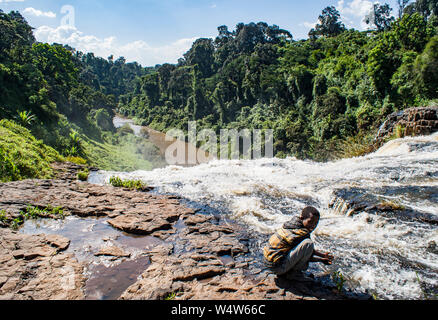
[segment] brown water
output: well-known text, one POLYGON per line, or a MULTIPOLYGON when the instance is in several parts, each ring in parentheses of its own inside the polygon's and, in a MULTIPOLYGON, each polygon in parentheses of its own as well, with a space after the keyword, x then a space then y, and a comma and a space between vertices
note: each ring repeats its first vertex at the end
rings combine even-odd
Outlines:
POLYGON ((157 147, 160 151, 161 156, 164 158, 167 150, 171 145, 174 149, 181 150, 185 150, 185 152, 174 153, 174 157, 176 158, 177 164, 184 167, 197 165, 211 161, 213 158, 209 156, 208 152, 203 151, 192 144, 169 137, 167 137, 165 133, 160 132, 145 126, 141 126, 135 125, 133 120, 117 115, 113 120, 114 127, 119 128, 126 124, 130 126, 134 132, 134 134, 141 137, 145 132, 147 135, 147 139, 157 147), (193 164, 193 160, 189 159, 189 155, 197 155, 196 164, 193 164))
POLYGON ((138 277, 147 269, 150 264, 148 252, 156 246, 164 242, 160 239, 149 236, 132 236, 111 227, 107 222, 108 218, 88 218, 68 217, 64 220, 57 220, 45 219, 29 220, 20 228, 19 232, 25 234, 56 234, 70 239, 70 244, 66 252, 74 254, 78 261, 84 264, 85 268, 84 273, 87 279, 84 290, 87 300, 116 300, 130 286, 136 282, 138 277), (101 249, 110 246, 116 246, 131 256, 120 258, 121 257, 95 256, 101 249))

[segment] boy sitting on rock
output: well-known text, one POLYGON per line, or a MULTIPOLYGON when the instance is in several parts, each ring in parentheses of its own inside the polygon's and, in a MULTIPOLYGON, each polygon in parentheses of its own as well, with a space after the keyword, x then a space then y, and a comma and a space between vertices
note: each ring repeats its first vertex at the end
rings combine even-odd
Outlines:
POLYGON ((272 271, 279 276, 283 276, 290 280, 305 281, 310 281, 312 280, 303 274, 309 268, 309 262, 321 262, 327 265, 332 264, 333 256, 329 253, 322 253, 314 249, 314 245, 309 235, 315 230, 320 218, 320 213, 315 207, 306 207, 302 212, 300 216, 296 216, 290 221, 286 223, 270 238, 269 243, 263 250, 265 260, 272 271))

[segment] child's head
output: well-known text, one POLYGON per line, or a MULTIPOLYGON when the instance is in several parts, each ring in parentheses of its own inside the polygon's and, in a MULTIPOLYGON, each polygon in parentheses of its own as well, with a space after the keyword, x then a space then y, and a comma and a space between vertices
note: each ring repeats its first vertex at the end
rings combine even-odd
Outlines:
POLYGON ((310 230, 314 230, 318 224, 319 223, 320 215, 319 211, 316 208, 312 207, 308 207, 304 208, 301 214, 300 218, 302 221, 305 228, 310 230))

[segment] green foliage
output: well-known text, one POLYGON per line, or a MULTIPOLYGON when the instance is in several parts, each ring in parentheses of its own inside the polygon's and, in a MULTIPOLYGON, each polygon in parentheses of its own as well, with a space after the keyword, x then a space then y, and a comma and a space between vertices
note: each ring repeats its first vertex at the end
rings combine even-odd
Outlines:
POLYGON ((62 207, 54 207, 50 205, 46 207, 37 207, 29 205, 24 211, 20 211, 18 217, 10 221, 6 218, 2 221, 0 221, 4 223, 12 229, 16 230, 27 220, 31 220, 40 218, 63 219, 65 218, 65 214, 62 207))
POLYGON ((133 190, 142 190, 146 188, 146 186, 142 181, 138 180, 122 180, 121 178, 117 177, 111 177, 109 181, 110 184, 114 187, 119 187, 128 189, 133 190))
MULTIPOLYGON (((0 41, 0 113, 0 119, 16 120, 22 125, 30 129, 33 136, 64 155, 87 159, 91 156, 84 147, 85 136, 103 144, 104 131, 114 132, 114 128, 111 120, 120 95, 135 89, 137 78, 150 72, 154 68, 144 68, 136 63, 127 63, 123 57, 114 61, 113 56, 107 60, 76 51, 70 47, 56 44, 36 43, 32 33, 32 29, 18 12, 4 13, 0 11, 0 30, 2 35, 0 41)), ((23 171, 11 157, 11 151, 0 151, 2 161, 2 176, 9 171, 8 180, 35 176, 35 174, 23 174, 23 171)), ((45 169, 40 176, 47 176, 45 169)))
POLYGON ((0 210, 0 223, 2 224, 6 224, 8 219, 7 216, 7 214, 5 210, 0 210))
MULTIPOLYGON (((310 31, 308 40, 294 41, 291 32, 263 22, 238 23, 233 31, 220 25, 216 39, 199 38, 175 65, 169 64, 148 68, 111 56, 106 59, 76 51, 68 46, 35 43, 31 28, 18 12, 0 13, 0 118, 13 119, 20 113, 21 124, 31 129, 33 135, 66 156, 83 158, 91 164, 107 169, 131 170, 140 168, 150 168, 159 161, 152 147, 135 141, 129 128, 125 127, 116 132, 111 121, 115 109, 123 115, 135 118, 143 125, 162 131, 172 128, 187 130, 187 121, 196 120, 198 131, 208 127, 219 133, 219 129, 274 129, 275 151, 278 156, 293 156, 325 160, 336 157, 349 146, 355 149, 352 155, 367 152, 362 146, 362 137, 372 136, 388 113, 409 107, 421 105, 438 98, 437 53, 438 18, 436 0, 420 0, 410 3, 399 0, 399 19, 394 20, 390 14, 392 9, 387 4, 376 4, 368 21, 378 30, 362 32, 346 28, 336 7, 327 7, 322 11, 315 29, 310 31)), ((10 152, 1 150, 1 172, 8 172, 8 180, 22 178, 22 170, 10 152)))
POLYGON ((17 119, 22 126, 26 127, 30 127, 35 120, 37 118, 31 112, 27 111, 23 111, 18 113, 18 117, 17 119))
POLYGON ((42 218, 46 218, 48 217, 60 219, 64 219, 65 217, 64 210, 60 207, 51 207, 53 206, 49 205, 46 207, 42 208, 36 207, 29 205, 23 213, 23 211, 20 213, 23 219, 24 220, 42 218))
POLYGON ((126 115, 137 117, 143 124, 162 131, 172 128, 187 130, 187 121, 196 119, 198 129, 209 128, 218 131, 227 128, 274 128, 275 153, 279 156, 293 155, 298 157, 325 160, 337 157, 341 154, 352 156, 363 154, 372 149, 365 146, 361 138, 373 136, 385 117, 394 111, 422 104, 426 101, 438 98, 436 90, 435 41, 436 28, 432 27, 433 20, 418 13, 405 14, 395 21, 388 15, 392 9, 386 5, 376 5, 372 23, 377 24, 378 30, 374 32, 360 32, 353 30, 346 30, 336 9, 332 7, 325 8, 320 17, 317 27, 311 31, 309 40, 294 41, 284 30, 262 23, 238 24, 233 32, 226 25, 218 28, 219 34, 212 44, 211 39, 199 39, 176 66, 164 65, 158 68, 157 72, 141 79, 138 93, 128 94, 121 99, 119 111, 126 115), (273 40, 265 35, 278 29, 283 36, 273 40), (350 153, 344 151, 349 146, 355 149, 350 153))
POLYGON ((80 165, 85 165, 87 164, 87 160, 84 159, 80 157, 75 157, 69 156, 65 158, 66 161, 74 163, 80 165))
POLYGON ((112 120, 112 118, 108 111, 104 109, 100 109, 96 111, 95 116, 97 126, 106 131, 112 131, 114 130, 114 126, 112 120))
POLYGON ((0 120, 0 181, 11 181, 30 178, 49 178, 52 174, 52 169, 49 165, 54 162, 64 160, 54 149, 47 146, 41 141, 36 139, 29 130, 11 121, 5 120, 0 120))
POLYGON ((84 170, 79 171, 77 175, 78 176, 78 180, 83 181, 84 181, 84 182, 88 180, 89 175, 89 171, 88 169, 84 169, 84 170))
POLYGON ((399 139, 405 137, 406 133, 406 128, 405 128, 401 125, 397 125, 395 129, 395 137, 399 139))
POLYGON ((334 6, 330 6, 325 8, 322 13, 319 17, 319 22, 314 29, 311 30, 309 34, 310 37, 313 38, 321 36, 325 36, 329 37, 338 35, 346 29, 344 24, 340 20, 341 17, 339 12, 334 6))
POLYGON ((385 31, 390 29, 391 25, 394 20, 394 18, 391 14, 392 10, 388 4, 380 5, 382 4, 376 3, 373 5, 373 9, 370 14, 368 14, 365 18, 365 22, 368 24, 374 25, 377 29, 379 31, 385 31))
POLYGON ((160 167, 165 164, 161 157, 157 148, 151 143, 146 141, 142 138, 138 138, 131 134, 126 134, 118 133, 114 135, 109 134, 103 143, 88 138, 83 141, 84 150, 87 155, 87 163, 91 166, 97 167, 103 170, 114 171, 122 171, 151 170, 155 167, 160 167))
POLYGON ((418 91, 423 92, 426 97, 430 99, 436 98, 438 95, 438 36, 434 36, 429 42, 426 46, 424 52, 420 55, 417 58, 414 65, 414 69, 417 75, 418 85, 418 91))
POLYGON ((338 291, 338 292, 342 292, 342 289, 343 291, 346 280, 346 279, 342 272, 340 271, 336 271, 332 273, 332 279, 334 282, 338 291))
POLYGON ((345 158, 351 158, 363 156, 372 152, 376 150, 373 145, 374 136, 369 134, 367 135, 357 135, 352 137, 348 137, 344 140, 339 141, 336 147, 333 151, 334 158, 340 159, 345 158))

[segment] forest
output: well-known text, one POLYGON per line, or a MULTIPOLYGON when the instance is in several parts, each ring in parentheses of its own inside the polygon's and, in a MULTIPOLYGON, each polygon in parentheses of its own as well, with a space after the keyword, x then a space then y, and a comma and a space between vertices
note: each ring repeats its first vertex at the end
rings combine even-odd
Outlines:
POLYGON ((137 118, 139 123, 160 130, 175 128, 186 130, 188 121, 196 121, 199 128, 211 128, 217 131, 223 128, 274 129, 275 152, 278 157, 289 155, 302 159, 327 160, 347 154, 352 144, 362 146, 365 152, 378 128, 390 113, 407 108, 432 104, 438 95, 438 0, 420 0, 408 5, 408 1, 399 1, 399 7, 395 11, 387 5, 375 4, 372 12, 364 18, 371 30, 363 32, 345 27, 336 8, 328 7, 323 10, 315 28, 309 31, 309 39, 294 41, 292 34, 276 25, 271 26, 264 22, 244 24, 240 23, 231 32, 227 26, 219 26, 217 39, 198 39, 177 65, 163 64, 149 74, 137 79, 134 83, 134 90, 120 97, 119 110, 124 115, 137 118))
MULTIPOLYGON (((219 26, 216 39, 199 38, 177 63, 144 67, 135 62, 128 64, 124 58, 104 58, 78 51, 66 45, 41 43, 36 41, 31 27, 19 12, 0 13, 0 120, 0 129, 9 130, 18 126, 55 151, 61 157, 80 158, 94 165, 102 166, 102 160, 122 151, 108 147, 126 143, 121 132, 116 132, 111 120, 116 112, 135 119, 137 123, 165 132, 172 128, 187 130, 187 121, 196 121, 198 128, 221 129, 274 129, 275 156, 324 161, 352 155, 349 150, 369 151, 371 139, 388 114, 407 108, 438 103, 438 0, 418 0, 414 2, 398 0, 399 7, 394 9, 387 5, 375 4, 373 10, 364 18, 371 30, 361 31, 346 28, 336 7, 326 7, 320 14, 317 25, 310 32, 307 40, 294 40, 292 32, 264 22, 238 24, 232 31, 226 26, 219 26)), ((23 153, 19 150, 11 151, 5 142, 0 141, 2 180, 12 179, 6 163, 14 164, 23 153)))

